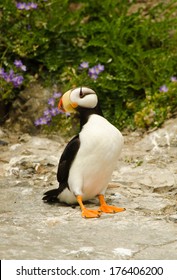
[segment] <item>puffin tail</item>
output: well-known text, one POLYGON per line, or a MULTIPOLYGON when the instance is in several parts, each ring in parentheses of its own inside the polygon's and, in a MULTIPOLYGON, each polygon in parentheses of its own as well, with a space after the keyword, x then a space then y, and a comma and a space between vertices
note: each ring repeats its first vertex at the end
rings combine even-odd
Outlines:
POLYGON ((57 189, 53 189, 48 191, 44 193, 44 197, 42 199, 46 202, 50 203, 54 203, 59 202, 58 198, 57 198, 59 194, 60 193, 59 188, 57 189))

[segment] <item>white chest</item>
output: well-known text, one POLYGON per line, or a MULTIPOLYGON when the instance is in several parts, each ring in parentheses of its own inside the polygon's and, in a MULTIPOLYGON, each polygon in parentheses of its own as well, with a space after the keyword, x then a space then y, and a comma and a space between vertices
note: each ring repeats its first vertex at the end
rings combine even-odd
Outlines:
POLYGON ((92 197, 96 195, 106 188, 116 164, 118 158, 120 154, 123 144, 123 139, 122 135, 119 130, 109 123, 107 120, 100 116, 96 115, 92 115, 89 120, 84 126, 82 130, 79 135, 81 144, 79 150, 73 163, 70 171, 69 178, 69 185, 72 191, 77 195, 81 190, 86 199, 92 197))
POLYGON ((123 139, 122 135, 118 129, 111 124, 104 118, 98 115, 92 115, 89 120, 85 125, 82 130, 80 134, 80 138, 81 144, 82 145, 81 149, 89 155, 89 153, 92 153, 92 155, 94 151, 96 156, 100 155, 100 157, 105 157, 105 153, 108 158, 109 156, 113 158, 118 156, 122 148, 123 144, 123 139))

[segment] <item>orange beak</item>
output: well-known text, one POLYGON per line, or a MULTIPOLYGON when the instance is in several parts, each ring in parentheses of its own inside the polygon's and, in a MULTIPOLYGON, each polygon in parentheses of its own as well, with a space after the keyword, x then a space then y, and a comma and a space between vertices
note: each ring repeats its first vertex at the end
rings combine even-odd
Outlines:
POLYGON ((77 108, 78 104, 71 102, 70 97, 71 90, 67 91, 66 93, 64 93, 59 102, 58 107, 58 108, 64 112, 74 113, 76 111, 75 108, 77 108))
POLYGON ((64 112, 65 112, 65 108, 64 110, 63 105, 62 96, 58 104, 58 109, 64 112))

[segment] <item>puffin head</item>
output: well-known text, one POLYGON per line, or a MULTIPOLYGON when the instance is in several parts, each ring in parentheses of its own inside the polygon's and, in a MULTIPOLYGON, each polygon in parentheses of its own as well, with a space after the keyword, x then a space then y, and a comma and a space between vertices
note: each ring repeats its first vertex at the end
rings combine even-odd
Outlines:
POLYGON ((92 109, 96 107, 98 103, 98 98, 96 94, 92 89, 85 87, 77 87, 79 88, 72 89, 66 92, 61 98, 58 105, 58 108, 63 111, 72 113, 73 112, 77 111, 78 108, 83 108, 92 109))

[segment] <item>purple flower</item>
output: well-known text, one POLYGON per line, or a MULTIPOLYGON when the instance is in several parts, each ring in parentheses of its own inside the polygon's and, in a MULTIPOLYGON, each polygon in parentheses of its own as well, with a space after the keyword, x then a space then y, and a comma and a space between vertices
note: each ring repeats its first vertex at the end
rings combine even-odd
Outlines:
POLYGON ((48 115, 49 116, 45 116, 43 117, 46 122, 46 124, 49 124, 51 121, 52 117, 48 115))
POLYGON ((16 60, 15 59, 14 64, 17 68, 19 68, 24 71, 26 71, 26 66, 24 65, 23 64, 21 60, 16 60))
POLYGON ((55 104, 55 99, 53 98, 49 98, 48 100, 48 104, 53 107, 55 104))
POLYGON ((46 109, 44 112, 44 116, 50 116, 50 109, 46 109))
POLYGON ((21 10, 25 9, 26 5, 26 3, 17 2, 16 5, 17 9, 21 10))
POLYGON ((95 70, 95 67, 91 67, 93 68, 90 68, 88 73, 91 78, 96 80, 98 77, 98 75, 95 70))
POLYGON ((36 125, 34 126, 38 126, 41 125, 41 121, 42 120, 38 119, 36 120, 35 120, 34 124, 36 125))
POLYGON ((23 65, 21 66, 21 70, 26 71, 26 67, 27 66, 23 65))
POLYGON ((93 68, 89 68, 89 75, 93 75, 98 73, 95 72, 95 67, 91 67, 93 68))
POLYGON ((15 75, 17 76, 13 77, 13 79, 11 80, 14 86, 15 87, 16 87, 20 86, 23 82, 24 79, 23 76, 19 75, 15 75))
POLYGON ((170 78, 171 82, 176 82, 177 80, 177 78, 174 76, 173 76, 170 78))
POLYGON ((103 71, 104 71, 104 65, 99 64, 97 65, 93 66, 95 67, 89 68, 89 69, 88 73, 91 78, 96 80, 97 79, 99 74, 103 71))
POLYGON ((0 68, 0 76, 4 78, 4 74, 5 74, 4 68, 0 68))
POLYGON ((25 10, 36 9, 38 6, 36 3, 32 2, 27 3, 17 2, 16 4, 16 8, 20 10, 25 10))
POLYGON ((3 77, 6 82, 8 83, 12 81, 11 78, 11 77, 8 73, 4 73, 3 77))
POLYGON ((166 85, 162 85, 164 86, 161 86, 159 90, 161 91, 159 92, 168 92, 168 89, 166 85))
POLYGON ((8 72, 10 73, 6 73, 3 68, 1 68, 0 75, 7 83, 8 81, 8 83, 13 81, 14 75, 14 71, 12 69, 8 72))
POLYGON ((9 77, 11 80, 12 81, 13 81, 14 75, 14 71, 11 69, 9 72, 9 77))
POLYGON ((96 75, 97 74, 99 74, 104 71, 104 65, 99 64, 95 66, 94 67, 96 75))
POLYGON ((82 62, 80 65, 80 69, 87 69, 89 67, 89 63, 87 62, 82 62))
POLYGON ((7 83, 11 83, 15 86, 13 87, 16 87, 20 86, 23 82, 24 79, 23 76, 19 75, 14 73, 13 69, 10 69, 9 73, 5 72, 3 68, 0 68, 0 75, 7 83))
POLYGON ((90 75, 90 79, 91 78, 95 80, 99 77, 98 76, 97 74, 94 74, 90 75))
POLYGON ((10 78, 9 74, 4 71, 4 68, 0 68, 0 75, 5 81, 10 82, 11 80, 11 76, 10 78))
POLYGON ((54 108, 51 108, 50 112, 51 116, 55 116, 59 114, 60 112, 58 108, 56 107, 52 107, 54 108))
POLYGON ((41 125, 44 125, 48 123, 48 118, 44 117, 41 117, 40 120, 41 125))
POLYGON ((51 121, 51 117, 42 117, 40 118, 36 120, 35 120, 34 124, 37 126, 42 125, 46 125, 47 124, 51 121))
POLYGON ((14 63, 15 66, 19 68, 23 66, 23 64, 21 60, 15 60, 14 63))
POLYGON ((32 2, 30 3, 29 3, 31 8, 34 9, 36 9, 38 6, 36 3, 32 2))
POLYGON ((31 8, 31 4, 29 3, 28 2, 25 6, 25 10, 30 10, 31 8))
POLYGON ((62 94, 59 92, 54 92, 53 97, 53 98, 57 98, 56 99, 61 97, 62 94))

